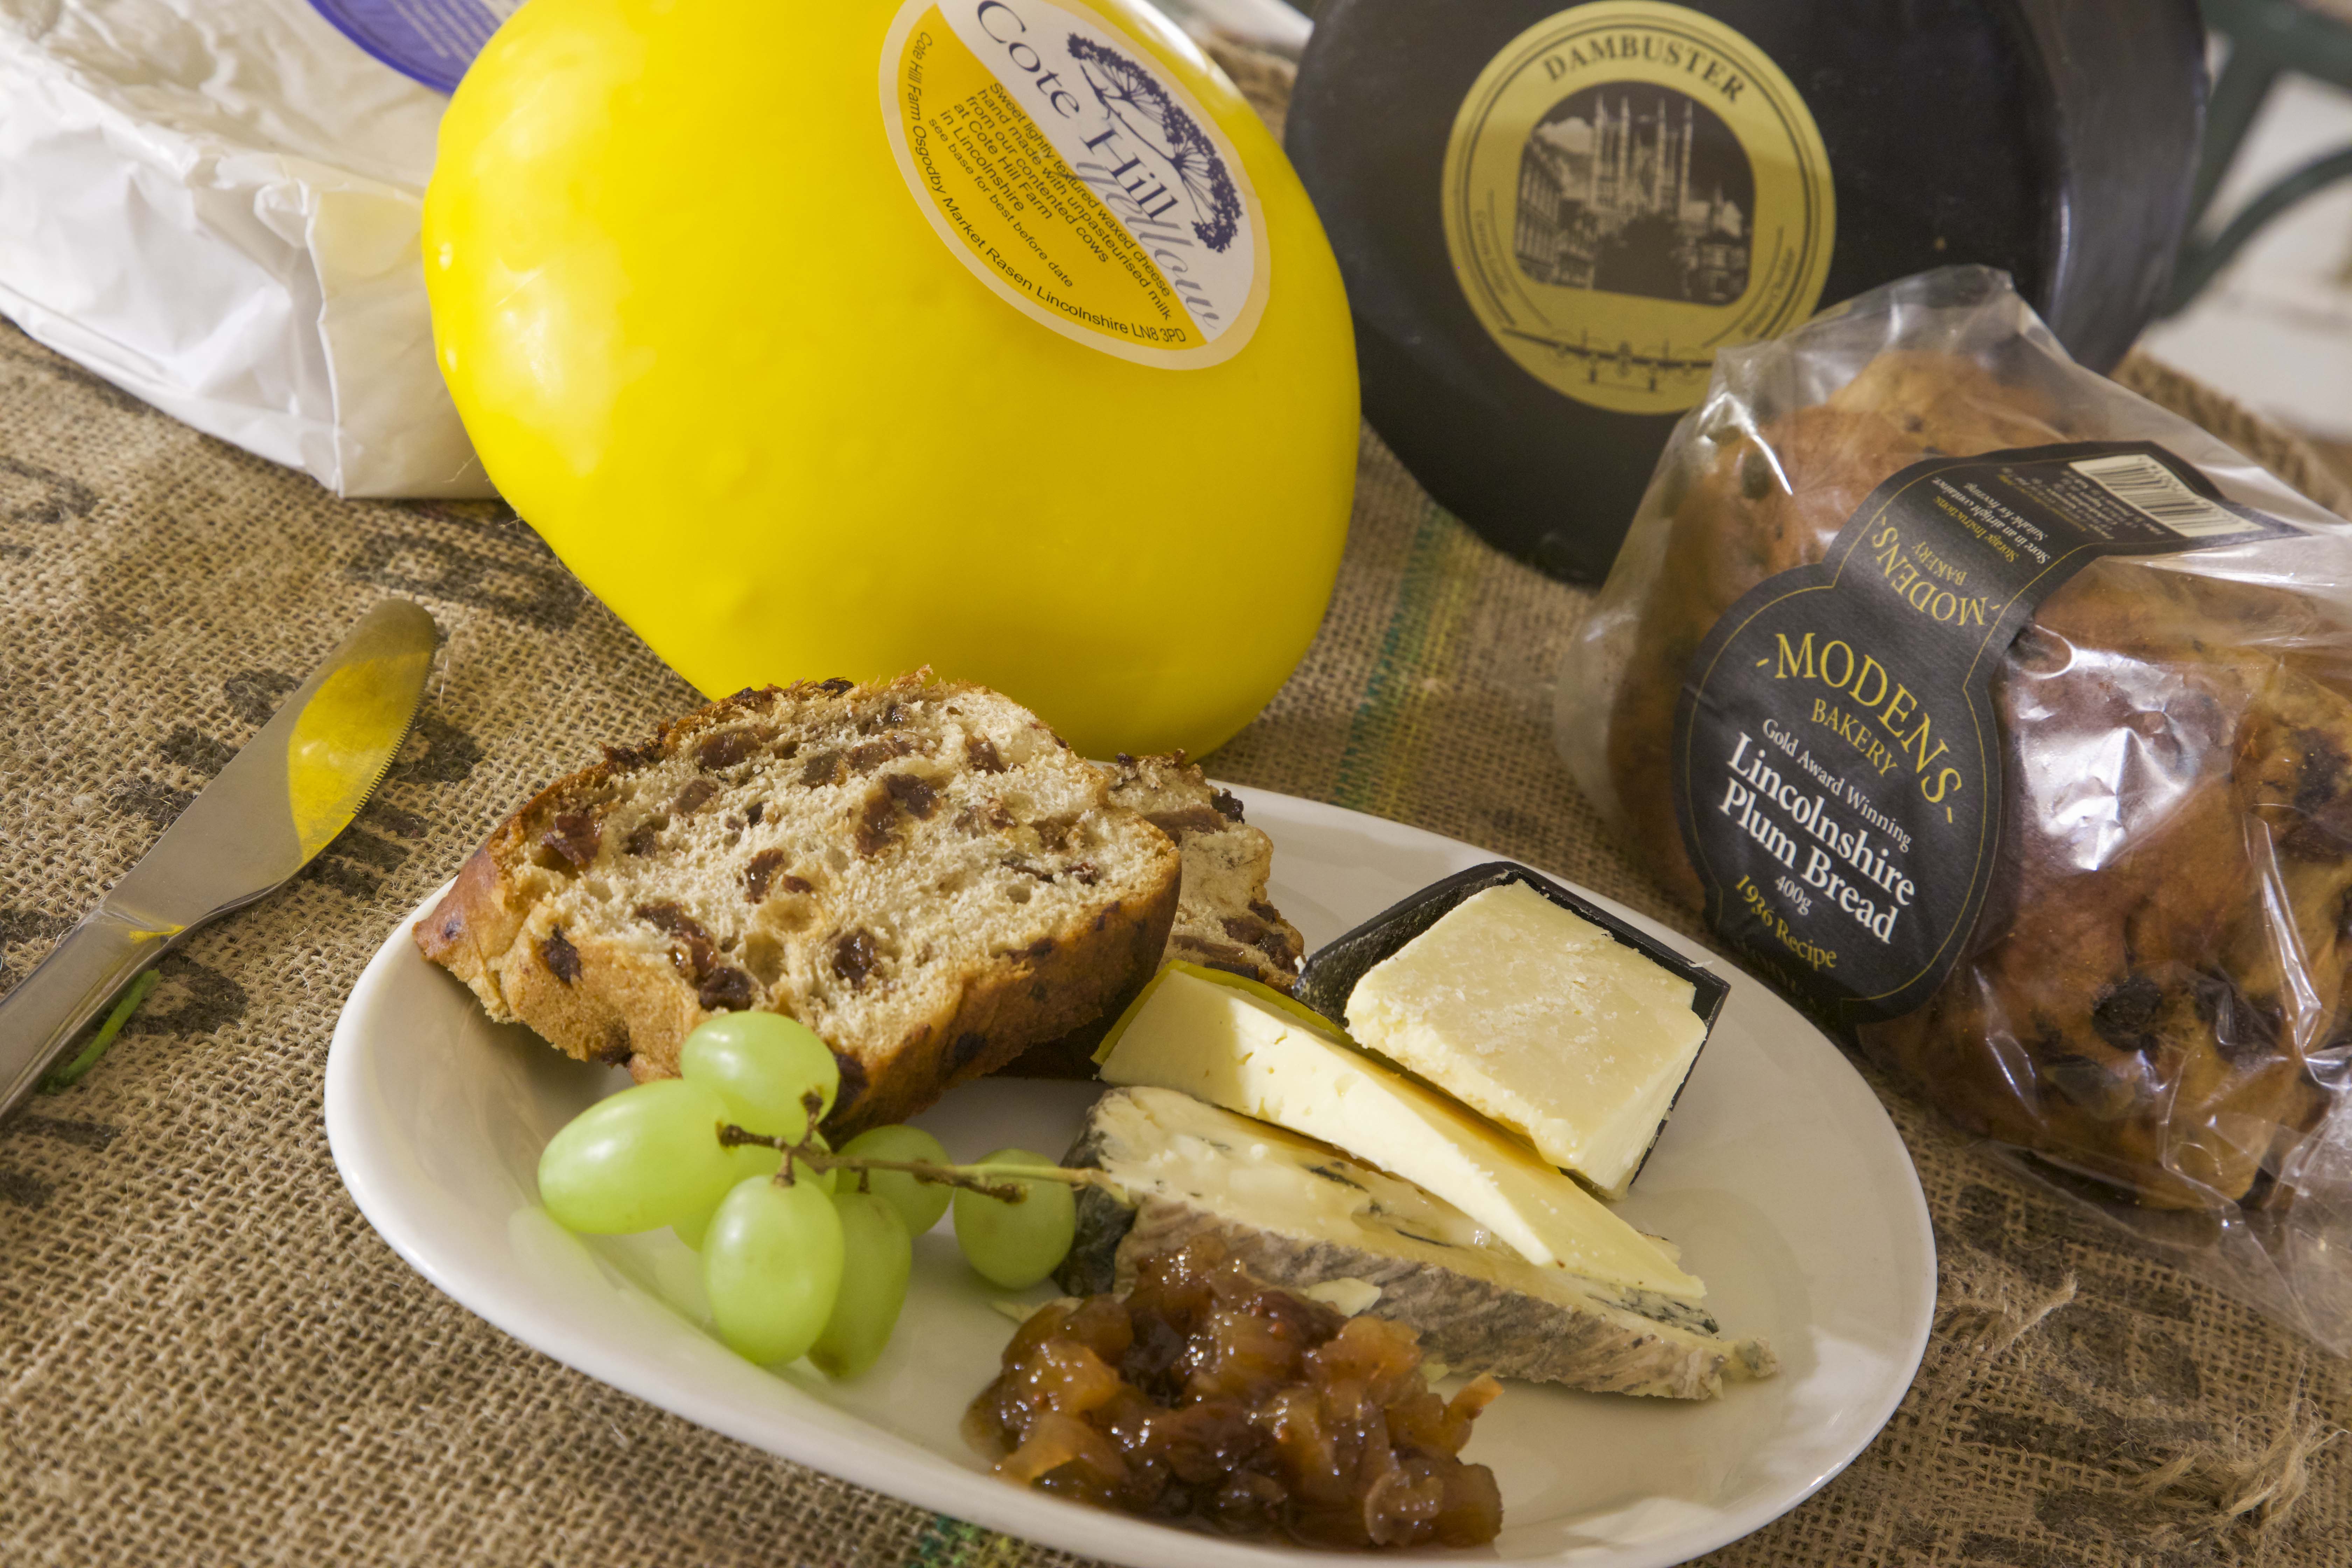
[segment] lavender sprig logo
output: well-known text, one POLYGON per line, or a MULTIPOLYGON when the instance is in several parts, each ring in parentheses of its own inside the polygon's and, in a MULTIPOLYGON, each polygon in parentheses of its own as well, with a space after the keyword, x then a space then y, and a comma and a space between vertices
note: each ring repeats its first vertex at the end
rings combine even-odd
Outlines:
POLYGON ((1241 196, 1222 158, 1202 128, 1141 65, 1118 51, 1073 32, 1066 44, 1070 56, 1079 61, 1095 97, 1124 132, 1172 165, 1192 202, 1197 216, 1191 227, 1202 245, 1223 254, 1235 238, 1243 211, 1241 196))

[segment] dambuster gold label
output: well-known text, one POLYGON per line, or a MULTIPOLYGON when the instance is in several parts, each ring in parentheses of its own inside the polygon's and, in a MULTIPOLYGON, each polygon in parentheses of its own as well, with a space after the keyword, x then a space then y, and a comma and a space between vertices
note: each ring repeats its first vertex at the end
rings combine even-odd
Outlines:
POLYGON ((1745 37, 1704 14, 1655 0, 1598 0, 1560 12, 1519 35, 1487 64, 1461 106, 1449 141, 1443 179, 1444 224, 1452 264, 1472 308, 1496 342, 1534 377, 1564 395, 1603 409, 1635 414, 1676 413, 1701 399, 1717 350, 1779 335, 1815 310, 1830 263, 1836 223, 1829 160, 1814 120, 1789 79, 1745 37))

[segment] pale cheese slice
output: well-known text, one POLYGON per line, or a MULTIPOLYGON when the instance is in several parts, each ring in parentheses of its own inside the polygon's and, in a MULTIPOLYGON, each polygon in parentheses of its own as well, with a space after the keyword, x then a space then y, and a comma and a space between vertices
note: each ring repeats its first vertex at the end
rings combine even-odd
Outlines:
POLYGON ((1348 1027, 1354 1037, 1525 1138, 1547 1161, 1578 1173, 1610 1196, 1622 1195, 1645 1156, 1706 1037, 1706 1024, 1692 1011, 1693 985, 1600 927, 1515 881, 1475 893, 1359 981, 1347 1004, 1348 1027))
POLYGON ((1346 1042, 1247 991, 1171 968, 1156 977, 1150 993, 1123 1021, 1099 1069, 1108 1083, 1175 1089, 1324 1142, 1444 1198, 1528 1259, 1636 1289, 1696 1300, 1706 1289, 1653 1242, 1516 1141, 1346 1042))

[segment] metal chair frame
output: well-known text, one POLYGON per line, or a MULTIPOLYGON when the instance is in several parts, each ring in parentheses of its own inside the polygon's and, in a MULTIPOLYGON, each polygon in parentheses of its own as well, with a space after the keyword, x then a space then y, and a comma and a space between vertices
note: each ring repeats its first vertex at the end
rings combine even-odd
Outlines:
POLYGON ((2209 101, 2205 134, 2192 188, 2189 229, 2177 259, 2172 287, 2162 314, 2176 314, 2212 280, 2265 225, 2315 193, 2352 174, 2352 147, 2312 159, 2261 191, 2210 237, 2200 237, 2201 226, 2215 195, 2254 119, 2281 75, 2292 71, 2352 89, 2352 25, 2293 0, 2201 0, 2206 23, 2230 38, 2230 53, 2209 101))

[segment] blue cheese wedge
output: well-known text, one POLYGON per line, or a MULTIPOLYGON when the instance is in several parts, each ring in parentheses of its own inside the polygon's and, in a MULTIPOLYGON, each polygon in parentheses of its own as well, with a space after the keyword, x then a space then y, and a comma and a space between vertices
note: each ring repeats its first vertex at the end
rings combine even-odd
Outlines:
POLYGON ((1679 1268, 1667 1249, 1633 1228, 1514 1138, 1355 1047, 1338 1030, 1311 1024, 1307 1011, 1250 987, 1171 965, 1156 976, 1147 994, 1118 1025, 1098 1070, 1109 1084, 1167 1088, 1314 1138, 1421 1186, 1458 1209, 1530 1262, 1630 1289, 1687 1300, 1703 1297, 1704 1284, 1679 1268))
POLYGON ((1514 881, 1471 896, 1359 981, 1346 1005, 1351 1036, 1525 1139, 1544 1159, 1581 1177, 1604 1194, 1622 1197, 1653 1144, 1706 1039, 1706 1026, 1692 1009, 1694 986, 1602 928, 1514 881))
POLYGON ((1116 1089, 1098 1100, 1066 1163, 1101 1169, 1119 1192, 1089 1187, 1079 1194, 1076 1242, 1055 1280, 1076 1295, 1129 1288, 1139 1258, 1207 1237, 1267 1282, 1415 1328, 1428 1356, 1454 1367, 1601 1392, 1688 1398, 1715 1396, 1725 1380, 1769 1376, 1778 1363, 1762 1340, 1724 1340, 1714 1319, 1692 1301, 1528 1262, 1468 1215, 1418 1188, 1304 1138, 1163 1089, 1116 1089))

